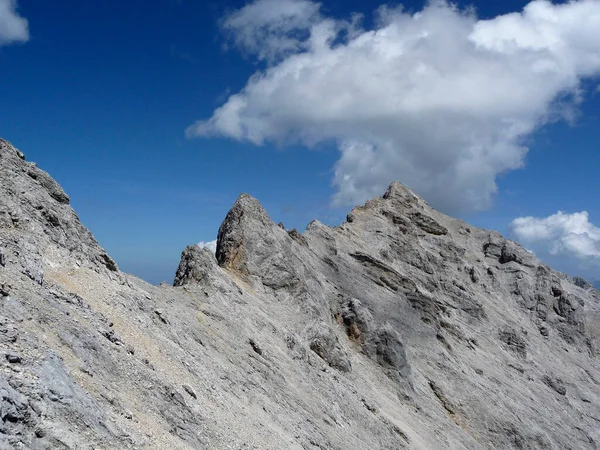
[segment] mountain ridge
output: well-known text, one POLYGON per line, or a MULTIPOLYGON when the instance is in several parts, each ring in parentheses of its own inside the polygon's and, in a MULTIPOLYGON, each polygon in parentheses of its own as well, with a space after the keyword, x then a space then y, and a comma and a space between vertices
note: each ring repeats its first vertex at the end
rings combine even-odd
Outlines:
POLYGON ((344 223, 332 228, 313 220, 303 233, 276 225, 255 198, 243 193, 231 208, 219 230, 216 255, 192 245, 184 249, 173 285, 153 286, 121 271, 78 220, 61 188, 6 141, 0 140, 0 344, 2 351, 0 448, 290 448, 365 449, 598 448, 600 408, 598 346, 600 334, 600 297, 597 291, 581 288, 572 278, 554 271, 517 244, 492 231, 479 229, 439 213, 401 184, 394 181, 383 195, 351 210, 344 223))

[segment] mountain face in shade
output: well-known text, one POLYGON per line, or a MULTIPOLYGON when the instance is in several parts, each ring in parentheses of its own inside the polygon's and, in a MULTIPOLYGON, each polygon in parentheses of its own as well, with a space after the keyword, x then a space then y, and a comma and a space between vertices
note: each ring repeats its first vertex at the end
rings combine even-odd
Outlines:
POLYGON ((495 232, 479 229, 439 213, 400 183, 392 183, 384 195, 352 210, 343 224, 333 229, 313 220, 303 233, 274 224, 256 199, 242 193, 219 229, 216 254, 193 245, 184 250, 173 285, 153 286, 121 271, 70 209, 69 198, 55 181, 6 141, 0 140, 0 391, 0 448, 313 449, 596 449, 600 444, 600 293, 540 262, 535 256, 495 232))

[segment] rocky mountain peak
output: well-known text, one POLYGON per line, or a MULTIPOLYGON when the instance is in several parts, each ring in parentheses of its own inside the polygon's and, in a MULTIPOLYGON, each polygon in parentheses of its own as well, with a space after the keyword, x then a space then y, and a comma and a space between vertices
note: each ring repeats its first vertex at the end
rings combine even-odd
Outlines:
POLYGON ((38 182, 40 187, 44 189, 50 197, 62 204, 69 204, 70 200, 69 196, 65 193, 58 183, 53 179, 44 171, 39 169, 34 163, 27 163, 24 154, 11 145, 8 141, 0 140, 0 157, 4 159, 2 166, 6 169, 11 170, 16 173, 25 171, 29 177, 38 182))
POLYGON ((425 202, 407 187, 400 183, 401 182, 393 181, 389 186, 383 195, 383 198, 389 201, 402 203, 406 205, 415 205, 420 202, 425 203, 425 202))
POLYGON ((38 168, 35 163, 27 162, 24 155, 6 140, 0 140, 0 227, 12 231, 0 244, 7 263, 20 265, 24 273, 41 283, 43 281, 44 265, 63 264, 68 260, 76 264, 90 264, 97 268, 106 269, 113 272, 118 270, 116 264, 98 244, 90 232, 82 224, 70 205, 70 199, 59 184, 46 172, 38 168), (50 245, 55 252, 47 252, 46 258, 42 257, 43 249, 50 245))
POLYGON ((244 193, 237 199, 219 229, 216 255, 195 245, 185 248, 172 285, 153 286, 121 272, 79 221, 60 186, 5 141, 0 141, 0 347, 5 353, 0 362, 0 448, 175 448, 346 449, 349 441, 355 449, 592 449, 600 447, 600 352, 600 293, 581 281, 554 271, 526 250, 495 232, 479 229, 437 212, 400 183, 392 183, 385 194, 351 210, 345 223, 333 228, 313 220, 303 233, 273 223, 259 201, 244 193))
POLYGON ((18 150, 8 141, 4 139, 0 138, 0 155, 7 158, 16 157, 24 161, 25 160, 25 156, 22 152, 18 150))
POLYGON ((181 286, 192 283, 197 284, 209 284, 214 279, 216 266, 215 256, 209 248, 201 248, 197 245, 187 246, 182 253, 181 260, 175 275, 174 286, 181 286))
POLYGON ((228 213, 218 231, 216 253, 216 259, 221 267, 235 271, 243 276, 260 275, 261 271, 258 267, 264 259, 281 251, 289 237, 287 233, 273 222, 258 200, 247 194, 241 194, 228 213))

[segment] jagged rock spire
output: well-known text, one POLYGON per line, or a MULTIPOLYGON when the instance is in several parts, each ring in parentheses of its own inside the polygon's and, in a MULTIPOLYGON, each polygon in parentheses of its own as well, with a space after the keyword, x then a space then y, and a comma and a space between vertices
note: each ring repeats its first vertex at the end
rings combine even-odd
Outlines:
POLYGON ((175 277, 173 286, 181 286, 189 284, 209 284, 216 276, 215 272, 217 267, 215 256, 209 248, 201 248, 197 245, 187 246, 182 253, 181 259, 175 277))
POLYGON ((217 238, 216 257, 220 266, 237 270, 242 273, 248 273, 247 260, 248 251, 255 246, 262 236, 268 237, 276 228, 280 230, 271 220, 259 201, 250 195, 243 193, 238 198, 228 213, 219 229, 217 238))

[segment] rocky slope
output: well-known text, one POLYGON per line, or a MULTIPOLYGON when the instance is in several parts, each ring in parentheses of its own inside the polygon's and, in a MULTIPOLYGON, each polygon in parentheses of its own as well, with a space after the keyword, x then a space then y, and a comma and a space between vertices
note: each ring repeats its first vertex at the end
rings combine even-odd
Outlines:
POLYGON ((173 286, 153 286, 121 272, 78 219, 61 187, 7 142, 0 140, 0 448, 315 449, 596 449, 600 444, 600 293, 591 287, 552 270, 519 246, 494 232, 478 229, 439 213, 397 182, 382 196, 352 210, 343 224, 332 229, 314 220, 303 233, 274 224, 256 199, 242 193, 219 230, 216 256, 193 245, 184 250, 173 286))

